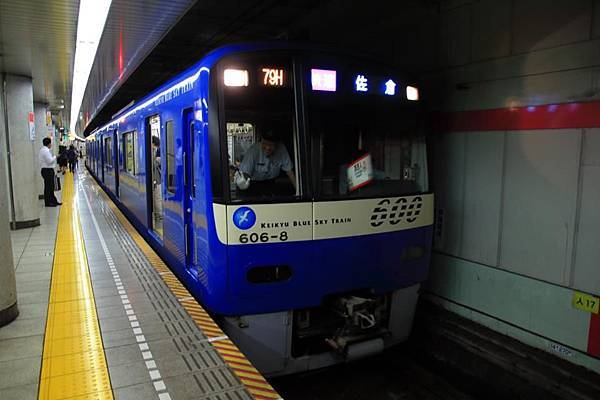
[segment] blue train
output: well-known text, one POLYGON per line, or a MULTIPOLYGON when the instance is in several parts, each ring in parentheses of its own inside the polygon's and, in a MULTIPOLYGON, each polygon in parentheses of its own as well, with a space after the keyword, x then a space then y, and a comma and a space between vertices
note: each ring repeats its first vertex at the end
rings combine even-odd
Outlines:
POLYGON ((322 367, 382 351, 386 347, 406 339, 410 331, 420 284, 426 277, 432 248, 433 194, 428 191, 426 146, 418 115, 418 88, 407 78, 372 61, 302 45, 264 43, 232 45, 215 50, 192 67, 122 111, 87 137, 85 166, 190 291, 217 319, 223 328, 265 375, 279 375, 322 367))

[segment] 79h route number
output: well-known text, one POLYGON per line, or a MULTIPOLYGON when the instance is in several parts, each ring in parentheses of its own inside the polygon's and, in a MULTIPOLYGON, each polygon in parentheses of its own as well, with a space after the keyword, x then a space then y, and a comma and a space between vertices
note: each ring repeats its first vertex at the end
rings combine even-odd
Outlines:
POLYGON ((239 238, 239 242, 243 244, 250 243, 265 243, 271 241, 288 241, 288 235, 287 231, 283 231, 278 234, 269 235, 266 231, 259 234, 257 233, 244 233, 240 234, 239 238))

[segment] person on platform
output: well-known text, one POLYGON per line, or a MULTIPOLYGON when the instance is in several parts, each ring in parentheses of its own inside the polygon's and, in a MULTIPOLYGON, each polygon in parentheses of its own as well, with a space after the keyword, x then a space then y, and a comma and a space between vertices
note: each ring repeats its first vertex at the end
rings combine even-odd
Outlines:
POLYGON ((56 157, 56 161, 59 167, 59 172, 60 172, 64 175, 65 175, 68 164, 68 159, 67 150, 66 146, 59 146, 59 153, 57 159, 56 157))
POLYGON ((54 171, 56 158, 51 152, 52 142, 50 138, 47 137, 43 139, 43 145, 39 153, 39 161, 42 175, 44 182, 44 202, 46 207, 55 207, 62 204, 57 199, 54 194, 55 182, 55 175, 54 171))
POLYGON ((152 152, 153 156, 152 165, 153 193, 153 208, 155 224, 159 224, 162 220, 163 216, 162 189, 162 173, 161 164, 160 141, 159 137, 153 135, 151 139, 152 145, 152 152))
POLYGON ((74 173, 76 169, 78 160, 78 153, 74 145, 70 145, 69 149, 67 151, 67 155, 69 167, 70 172, 74 173))

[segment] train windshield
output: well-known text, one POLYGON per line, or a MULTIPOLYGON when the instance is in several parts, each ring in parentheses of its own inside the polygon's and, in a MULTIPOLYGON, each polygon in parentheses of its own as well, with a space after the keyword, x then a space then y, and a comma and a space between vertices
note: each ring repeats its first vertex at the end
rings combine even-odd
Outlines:
POLYGON ((419 132, 416 103, 407 99, 406 92, 407 82, 396 74, 366 68, 362 64, 355 65, 351 62, 331 62, 323 64, 318 61, 309 63, 304 72, 306 78, 307 130, 312 142, 316 198, 334 199, 396 196, 427 191, 427 178, 425 140, 419 132))
POLYGON ((331 199, 389 197, 428 191, 425 141, 419 131, 416 103, 407 99, 407 83, 397 74, 368 69, 351 61, 332 58, 297 58, 261 54, 230 58, 221 62, 224 114, 221 127, 227 149, 228 188, 230 201, 283 201, 306 198, 331 199), (300 97, 300 87, 304 92, 300 97))
POLYGON ((285 57, 247 56, 226 61, 223 70, 223 84, 227 157, 230 197, 232 201, 261 200, 286 197, 295 197, 300 195, 298 159, 298 139, 296 119, 292 59, 285 57))

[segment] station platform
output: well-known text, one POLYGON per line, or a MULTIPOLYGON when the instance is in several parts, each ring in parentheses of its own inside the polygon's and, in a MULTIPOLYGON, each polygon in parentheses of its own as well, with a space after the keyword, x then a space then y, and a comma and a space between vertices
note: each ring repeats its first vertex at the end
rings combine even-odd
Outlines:
POLYGON ((19 318, 0 330, 0 399, 186 399, 242 400, 247 399, 280 399, 279 395, 252 365, 176 278, 87 173, 83 171, 64 176, 61 207, 43 209, 42 225, 36 228, 16 231, 11 234, 17 279, 19 318))

